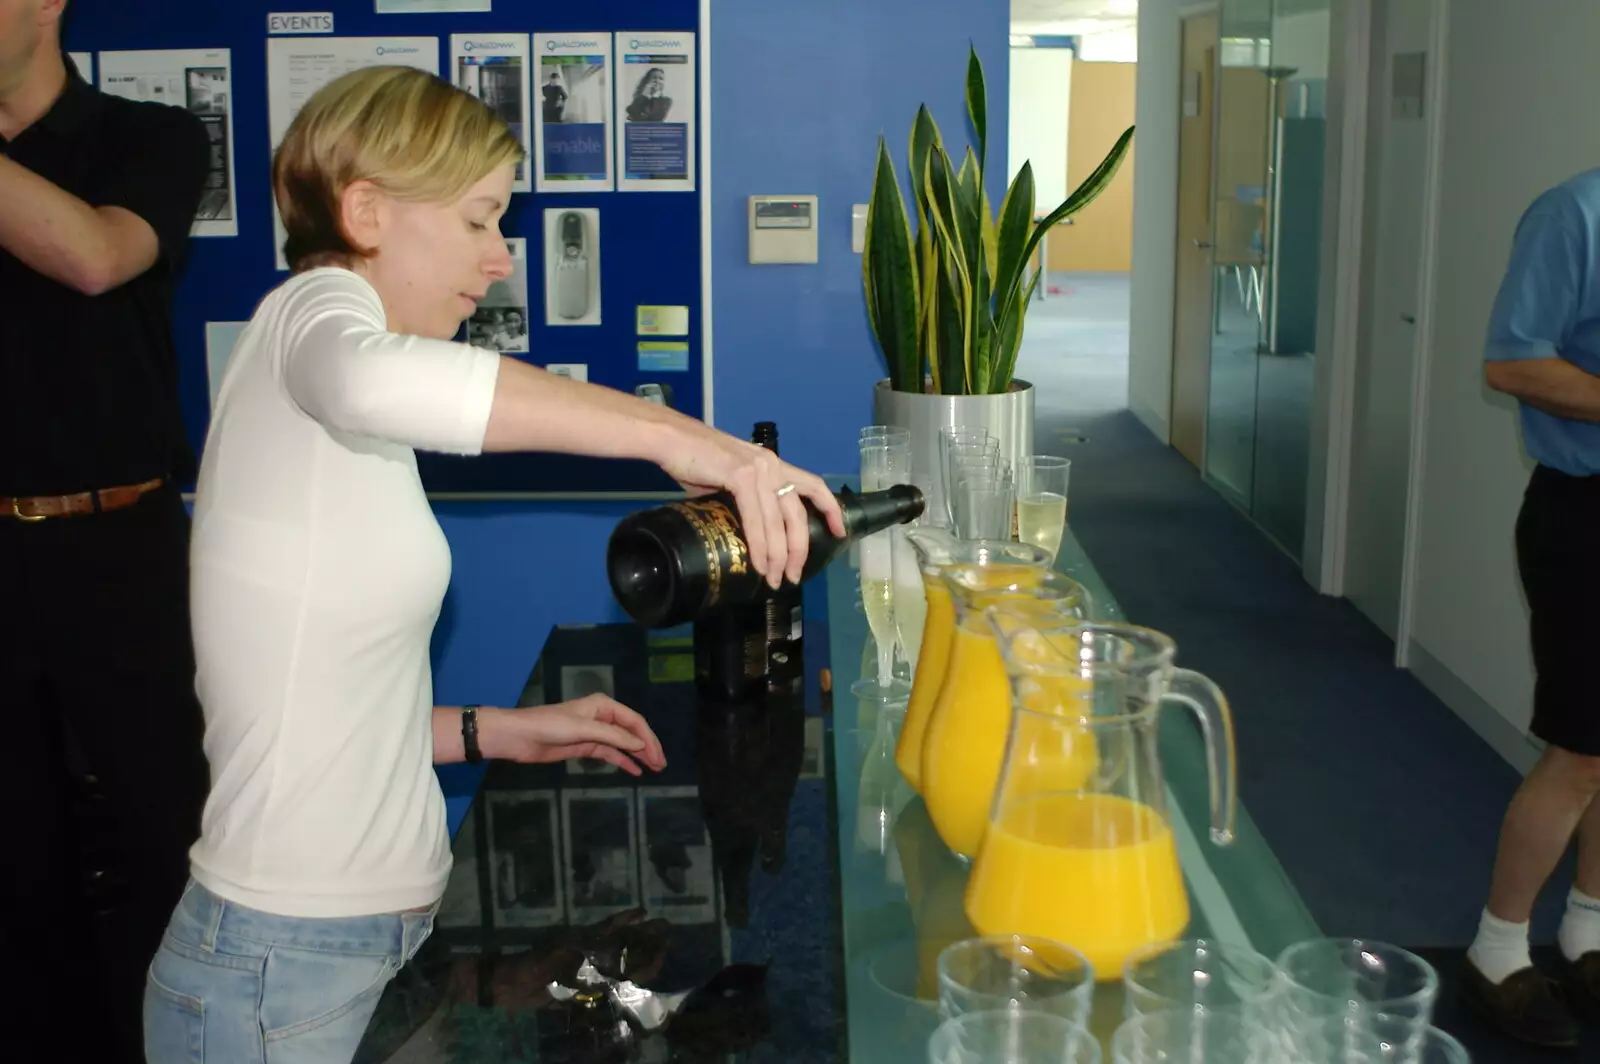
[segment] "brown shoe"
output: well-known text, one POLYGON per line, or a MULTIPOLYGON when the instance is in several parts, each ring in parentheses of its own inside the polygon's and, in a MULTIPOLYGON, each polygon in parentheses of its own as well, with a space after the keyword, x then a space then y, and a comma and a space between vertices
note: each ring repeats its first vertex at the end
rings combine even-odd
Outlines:
POLYGON ((1600 950, 1583 953, 1575 962, 1570 962, 1566 968, 1563 988, 1572 1013, 1588 1024, 1600 1025, 1600 950))
POLYGON ((1469 959, 1463 966, 1462 996, 1466 1003, 1506 1034, 1520 1041, 1545 1048, 1577 1048, 1581 1030, 1568 1005, 1560 985, 1533 967, 1518 970, 1497 984, 1489 981, 1469 959))

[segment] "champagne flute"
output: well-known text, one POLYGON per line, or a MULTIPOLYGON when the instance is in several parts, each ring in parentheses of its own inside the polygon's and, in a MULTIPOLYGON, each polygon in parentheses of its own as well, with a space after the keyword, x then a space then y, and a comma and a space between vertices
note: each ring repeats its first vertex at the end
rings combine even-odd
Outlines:
MULTIPOLYGON (((893 538, 892 566, 894 586, 895 624, 900 648, 911 675, 915 674, 927 612, 926 589, 915 552, 906 533, 911 528, 925 526, 930 515, 925 511, 923 516, 908 524, 892 528, 893 538)), ((908 482, 921 489, 926 499, 930 494, 932 477, 925 473, 911 473, 908 482)))
MULTIPOLYGON (((860 539, 859 567, 862 601, 877 651, 877 675, 875 679, 864 677, 851 687, 858 697, 877 697, 886 701, 909 695, 909 685, 894 678, 893 669, 897 639, 894 619, 893 530, 887 530, 860 539)), ((863 441, 860 446, 862 492, 881 490, 909 476, 910 451, 909 442, 880 442, 876 438, 863 441)))
POLYGON ((1067 508, 1067 489, 1071 463, 1068 459, 1045 455, 1032 455, 1022 459, 1017 467, 1016 496, 1018 539, 1047 551, 1053 560, 1059 552, 1066 524, 1067 508))
MULTIPOLYGON (((871 425, 862 428, 859 433, 859 441, 860 445, 875 444, 885 444, 902 445, 908 448, 910 441, 910 430, 904 427, 887 425, 871 425)), ((859 547, 857 543, 852 542, 849 552, 849 563, 851 568, 859 570, 859 547)), ((860 490, 870 490, 864 482, 860 490)), ((859 607, 859 586, 857 603, 859 607)))

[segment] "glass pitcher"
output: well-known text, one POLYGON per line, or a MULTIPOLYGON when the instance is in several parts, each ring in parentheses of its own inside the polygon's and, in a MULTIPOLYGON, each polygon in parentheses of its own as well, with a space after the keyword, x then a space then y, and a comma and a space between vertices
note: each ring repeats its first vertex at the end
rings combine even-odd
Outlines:
POLYGON ((1031 934, 1067 943, 1084 952, 1101 978, 1117 979, 1130 955, 1152 943, 1182 938, 1191 914, 1166 803, 1167 791, 1158 749, 1158 711, 1168 699, 1187 705, 1200 720, 1209 766, 1213 844, 1232 843, 1235 805, 1234 743, 1230 712, 1222 692, 1206 676, 1174 667, 1175 642, 1160 632, 1127 624, 1042 623, 1005 602, 988 610, 1011 681, 1015 706, 1002 777, 995 793, 988 828, 964 897, 967 916, 982 934, 1031 934))
POLYGON ((947 529, 920 526, 905 533, 911 543, 922 577, 926 607, 922 636, 904 721, 896 749, 896 764, 914 791, 921 792, 923 744, 926 725, 945 680, 956 625, 955 608, 941 574, 945 565, 960 564, 997 567, 996 572, 1014 575, 1015 566, 1025 566, 1042 570, 1050 565, 1050 556, 1042 550, 1016 543, 989 541, 960 541, 947 529))
POLYGON ((925 727, 921 769, 924 800, 937 831, 951 851, 966 857, 974 856, 983 837, 1006 749, 1006 737, 1011 725, 1011 695, 1002 654, 984 609, 1001 602, 1042 624, 1087 620, 1090 613, 1090 594, 1075 580, 1050 570, 1028 566, 956 564, 941 570, 957 616, 946 677, 925 727))

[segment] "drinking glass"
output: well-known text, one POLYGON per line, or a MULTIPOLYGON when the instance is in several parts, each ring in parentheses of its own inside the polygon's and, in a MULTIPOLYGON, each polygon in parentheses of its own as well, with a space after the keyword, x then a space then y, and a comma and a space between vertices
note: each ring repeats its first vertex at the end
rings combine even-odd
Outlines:
POLYGON ((963 469, 955 482, 952 506, 957 536, 962 539, 1011 539, 1011 520, 1014 508, 1015 488, 1009 477, 996 473, 974 469, 963 469))
POLYGON ((1040 547, 1054 556, 1058 553, 1066 524, 1067 506, 1067 489, 1071 463, 1068 459, 1045 455, 1025 456, 1018 464, 1016 474, 1018 539, 1040 547))
MULTIPOLYGON (((906 448, 909 455, 910 435, 909 429, 897 426, 874 425, 861 428, 859 435, 859 443, 864 445, 869 443, 897 445, 906 448)), ((853 541, 849 548, 849 563, 852 569, 859 569, 859 545, 853 541)), ((861 490, 868 490, 864 483, 861 490)))
MULTIPOLYGON (((920 565, 908 534, 912 529, 926 527, 930 514, 925 510, 923 515, 909 523, 892 527, 892 562, 897 640, 910 674, 914 676, 919 656, 927 612, 927 599, 920 565)), ((915 472, 909 475, 908 482, 922 490, 925 499, 931 497, 931 475, 915 472)))
POLYGON ((911 471, 911 452, 909 436, 903 438, 893 437, 875 437, 864 439, 860 442, 861 470, 861 492, 879 491, 896 484, 906 483, 911 471))
POLYGON ((1127 1020, 1117 1029, 1112 1042, 1113 1064, 1280 1064, 1284 1060, 1280 1044, 1271 1030, 1237 1010, 1225 1009, 1207 1012, 1173 1010, 1142 1014, 1127 1020))
POLYGON ((928 1041, 928 1064, 1100 1064, 1102 1058, 1098 1042, 1080 1025, 1053 1014, 1008 1010, 971 1013, 944 1021, 928 1041))
POLYGON ((1340 1017, 1325 1021, 1312 1029, 1303 1028, 1298 1031, 1298 1040, 1286 1053, 1286 1059, 1295 1064, 1468 1064, 1470 1057, 1459 1041, 1436 1027, 1428 1026, 1416 1032, 1410 1022, 1386 1015, 1340 1017))
POLYGON ((985 432, 980 435, 974 432, 949 432, 940 434, 940 478, 941 496, 947 518, 953 523, 953 509, 951 505, 951 490, 953 486, 952 463, 956 458, 999 454, 999 440, 985 432))
POLYGON ((887 425, 874 425, 862 428, 859 435, 860 441, 865 443, 869 440, 890 441, 903 441, 909 446, 910 430, 906 427, 887 425))
MULTIPOLYGON (((861 595, 870 630, 877 647, 876 678, 863 677, 851 686, 857 697, 878 697, 886 700, 905 697, 909 692, 909 684, 895 679, 893 669, 898 637, 894 617, 893 545, 895 531, 887 529, 858 540, 859 552, 858 559, 861 595)), ((863 492, 876 491, 907 480, 910 474, 910 442, 885 442, 875 438, 860 443, 860 479, 863 492)))
POLYGON ((1095 984, 1094 973, 1085 956, 1068 945, 1037 937, 1013 935, 970 938, 945 947, 938 959, 941 1014, 947 1019, 975 1012, 1011 1009, 1055 1014, 1078 1024, 1087 1023, 1095 984))
POLYGON ((1123 968, 1124 1017, 1175 1009, 1204 1012, 1238 1007, 1246 1016, 1271 1027, 1277 1021, 1277 996, 1281 990, 1276 967, 1268 958, 1247 947, 1201 939, 1152 944, 1131 956, 1123 968))
POLYGON ((1291 1046, 1306 1046, 1308 1031, 1314 1044, 1318 1028, 1333 1020, 1379 1023, 1374 1017, 1383 1017, 1381 1034, 1399 1046, 1397 1060, 1412 1061, 1430 1024, 1440 985, 1435 968, 1414 953, 1386 943, 1354 939, 1320 938, 1294 944, 1282 953, 1277 963, 1285 984, 1281 1021, 1291 1046))

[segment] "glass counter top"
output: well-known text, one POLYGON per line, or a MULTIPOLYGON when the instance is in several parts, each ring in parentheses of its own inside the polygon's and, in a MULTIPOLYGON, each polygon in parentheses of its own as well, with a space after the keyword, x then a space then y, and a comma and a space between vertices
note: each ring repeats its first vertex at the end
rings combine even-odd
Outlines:
MULTIPOLYGON (((551 632, 519 703, 530 706, 603 690, 644 714, 663 740, 667 770, 637 780, 599 763, 490 764, 453 845, 455 864, 431 939, 385 991, 357 1059, 361 1064, 506 1064, 527 1061, 757 1061, 922 1064, 936 1019, 932 966, 940 946, 971 934, 960 905, 968 867, 945 848, 892 764, 895 716, 849 694, 870 640, 847 556, 806 587, 811 616, 825 593, 827 618, 807 622, 804 684, 737 704, 708 700, 696 691, 692 639, 687 629, 651 633, 632 625, 562 625, 551 632), (605 976, 647 989, 670 1021, 653 1029, 609 995, 572 996, 584 960, 605 976), (830 670, 831 695, 818 682, 830 670)), ((1222 850, 1206 841, 1208 792, 1201 739, 1192 720, 1167 713, 1160 736, 1179 849, 1194 913, 1189 933, 1249 944, 1269 955, 1318 931, 1242 805, 1234 845, 1222 850)), ((1069 531, 1057 566, 1089 587, 1101 616, 1120 619, 1118 605, 1069 531)), ((1115 983, 1098 991, 1093 1026, 1106 1039, 1121 1015, 1115 983)))

